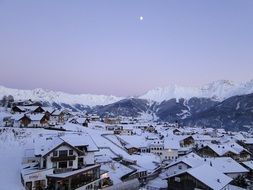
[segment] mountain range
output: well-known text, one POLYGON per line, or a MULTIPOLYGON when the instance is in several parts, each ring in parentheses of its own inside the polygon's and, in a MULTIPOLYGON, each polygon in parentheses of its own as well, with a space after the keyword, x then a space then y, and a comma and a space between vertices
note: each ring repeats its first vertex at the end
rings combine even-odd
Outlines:
POLYGON ((30 90, 22 90, 12 89, 0 86, 0 97, 6 95, 12 95, 15 100, 26 100, 30 99, 43 102, 44 105, 49 105, 60 108, 68 108, 74 111, 84 111, 92 113, 96 113, 102 116, 118 116, 145 117, 150 119, 171 122, 178 122, 183 125, 213 127, 215 128, 220 127, 229 130, 249 130, 253 124, 253 80, 242 83, 235 83, 231 81, 221 80, 199 87, 184 87, 175 85, 162 88, 157 88, 149 91, 141 96, 133 98, 99 95, 84 94, 76 95, 69 94, 62 92, 57 92, 49 90, 38 89, 30 90))

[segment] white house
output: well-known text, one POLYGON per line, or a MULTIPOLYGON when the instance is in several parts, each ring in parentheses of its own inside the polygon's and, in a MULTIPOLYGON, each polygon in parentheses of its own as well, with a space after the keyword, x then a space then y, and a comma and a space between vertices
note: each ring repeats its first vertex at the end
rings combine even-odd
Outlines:
POLYGON ((76 189, 80 187, 91 189, 95 189, 99 188, 100 181, 103 180, 100 176, 100 165, 95 163, 94 158, 94 152, 98 151, 97 147, 91 138, 88 134, 78 134, 68 133, 70 134, 52 135, 46 135, 40 136, 35 140, 34 145, 34 156, 39 161, 36 163, 25 163, 22 168, 21 173, 22 182, 26 189, 31 190, 43 188, 47 187, 55 190, 63 188, 68 190, 72 189, 76 189))

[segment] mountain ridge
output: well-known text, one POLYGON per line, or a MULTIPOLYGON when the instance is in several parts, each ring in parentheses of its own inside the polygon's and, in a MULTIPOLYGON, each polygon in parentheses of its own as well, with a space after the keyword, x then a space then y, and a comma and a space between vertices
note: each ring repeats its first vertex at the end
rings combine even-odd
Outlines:
MULTIPOLYGON (((163 87, 159 87, 148 91, 144 94, 135 98, 161 103, 168 100, 173 99, 178 99, 182 98, 188 100, 194 97, 201 98, 209 98, 216 101, 222 101, 228 98, 233 96, 253 93, 253 79, 246 82, 236 83, 226 80, 220 80, 216 81, 197 87, 186 87, 174 85, 163 87)), ((11 95, 17 100, 25 100, 30 99, 42 101, 71 104, 72 105, 76 104, 80 104, 93 107, 100 105, 106 105, 114 103, 124 99, 128 99, 130 97, 121 97, 110 95, 111 96, 105 95, 83 94, 72 94, 59 91, 47 90, 41 88, 37 88, 32 90, 22 90, 4 87, 5 86, 0 86, 0 97, 6 95, 11 95)))

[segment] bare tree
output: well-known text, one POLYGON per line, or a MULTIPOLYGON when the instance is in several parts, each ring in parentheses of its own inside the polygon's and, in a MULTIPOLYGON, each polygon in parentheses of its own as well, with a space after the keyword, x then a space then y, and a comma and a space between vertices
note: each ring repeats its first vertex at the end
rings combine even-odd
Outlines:
POLYGON ((7 97, 8 96, 4 95, 1 101, 2 103, 3 108, 5 105, 6 107, 7 101, 7 97))

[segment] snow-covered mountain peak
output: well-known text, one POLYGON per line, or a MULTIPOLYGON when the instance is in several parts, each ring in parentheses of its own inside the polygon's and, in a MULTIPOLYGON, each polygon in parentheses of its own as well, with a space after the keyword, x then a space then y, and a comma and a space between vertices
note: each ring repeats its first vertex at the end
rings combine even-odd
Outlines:
POLYGON ((71 94, 66 93, 58 91, 46 90, 41 88, 37 88, 32 90, 22 90, 7 88, 3 86, 0 86, 0 97, 6 95, 11 95, 17 100, 26 100, 30 99, 40 101, 47 101, 51 103, 53 102, 60 103, 64 103, 73 105, 76 104, 81 104, 91 106, 101 105, 105 105, 113 103, 123 99, 123 97, 109 96, 102 95, 82 94, 77 95, 71 94))
MULTIPOLYGON (((193 97, 206 98, 210 98, 216 100, 221 101, 232 96, 239 95, 248 94, 253 93, 253 80, 246 82, 240 83, 236 83, 232 81, 224 80, 220 80, 198 87, 187 87, 175 85, 171 85, 164 87, 158 87, 154 89, 149 91, 143 95, 135 98, 145 99, 151 101, 161 102, 165 100, 169 100, 175 98, 177 99, 182 98, 189 99, 193 97)), ((17 100, 25 100, 29 99, 41 101, 47 101, 51 103, 53 102, 60 103, 71 104, 69 105, 79 104, 91 106, 102 105, 107 105, 118 101, 127 98, 125 97, 107 96, 103 95, 81 94, 77 95, 65 93, 64 92, 48 90, 39 88, 32 90, 22 90, 7 88, 3 86, 0 86, 0 97, 6 95, 11 95, 17 100)))
POLYGON ((211 98, 220 101, 232 96, 246 94, 253 93, 253 80, 246 82, 238 84, 232 81, 226 80, 220 80, 198 87, 184 87, 182 86, 172 85, 165 87, 161 88, 163 87, 156 88, 147 92, 147 93, 139 97, 141 98, 155 101, 160 102, 174 98, 178 99, 181 98, 190 99, 188 98, 196 97, 211 98))

